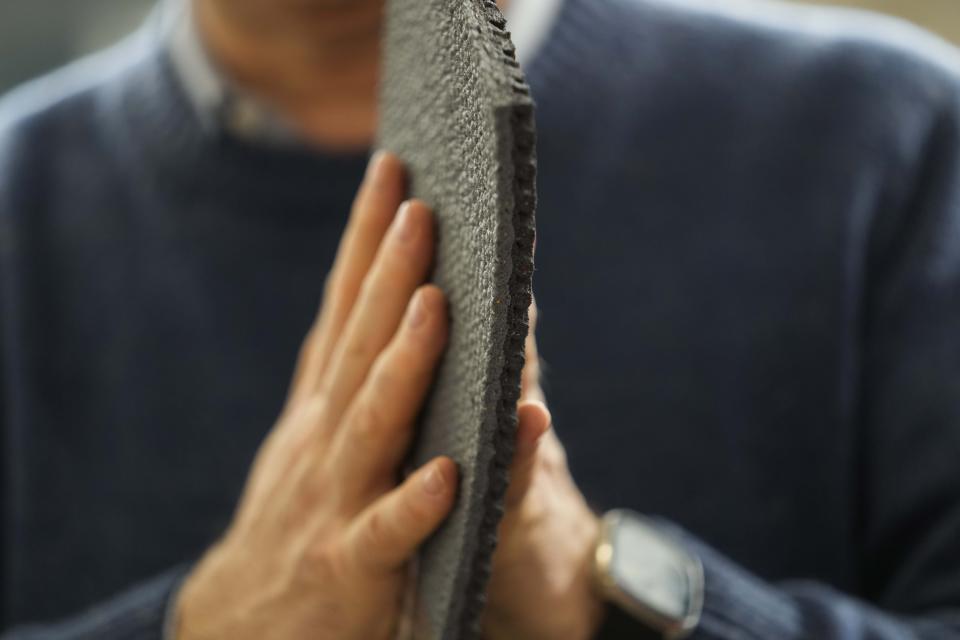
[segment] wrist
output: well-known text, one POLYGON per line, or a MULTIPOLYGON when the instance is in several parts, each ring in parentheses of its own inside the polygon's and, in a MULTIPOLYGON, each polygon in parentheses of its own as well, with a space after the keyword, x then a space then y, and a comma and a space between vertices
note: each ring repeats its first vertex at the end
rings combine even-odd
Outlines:
POLYGON ((165 640, 191 640, 212 637, 209 633, 199 631, 208 627, 212 613, 222 609, 223 602, 228 599, 226 588, 235 581, 223 577, 227 568, 223 558, 222 544, 218 543, 207 551, 200 561, 182 582, 172 601, 165 640))

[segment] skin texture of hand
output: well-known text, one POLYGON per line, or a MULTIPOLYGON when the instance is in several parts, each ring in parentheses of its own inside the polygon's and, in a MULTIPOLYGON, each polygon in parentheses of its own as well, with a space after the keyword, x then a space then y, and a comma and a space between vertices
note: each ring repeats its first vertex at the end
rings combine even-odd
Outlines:
POLYGON ((539 382, 538 355, 532 333, 527 342, 527 362, 519 411, 520 426, 505 515, 500 527, 498 544, 483 622, 483 637, 488 640, 585 640, 594 636, 602 620, 604 606, 593 590, 591 581, 592 553, 599 530, 599 521, 576 486, 568 469, 564 449, 551 428, 551 420, 539 382))
POLYGON ((222 540, 207 553, 181 589, 177 605, 177 640, 315 639, 322 638, 375 640, 393 637, 409 559, 426 537, 444 520, 454 502, 457 481, 456 466, 446 457, 433 460, 397 486, 398 471, 412 435, 412 427, 448 335, 445 298, 436 287, 422 285, 430 267, 433 241, 432 216, 424 204, 413 201, 399 207, 405 188, 400 162, 390 155, 377 154, 359 192, 325 292, 321 314, 303 344, 286 407, 259 452, 234 520, 222 540))

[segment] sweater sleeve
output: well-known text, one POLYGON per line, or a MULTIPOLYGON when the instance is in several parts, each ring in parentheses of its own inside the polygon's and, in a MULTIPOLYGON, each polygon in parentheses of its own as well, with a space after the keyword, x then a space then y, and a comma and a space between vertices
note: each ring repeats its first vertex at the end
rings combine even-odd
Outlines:
POLYGON ((186 568, 177 568, 138 586, 132 588, 106 602, 102 603, 71 619, 51 624, 31 625, 15 628, 0 635, 0 640, 165 640, 169 638, 168 621, 170 604, 186 572, 186 568))
POLYGON ((689 640, 808 640, 943 640, 960 639, 960 606, 947 604, 924 611, 908 612, 882 608, 877 604, 839 592, 829 586, 813 582, 794 581, 772 584, 753 575, 701 542, 688 537, 686 543, 703 561, 705 576, 705 596, 701 621, 689 640))
POLYGON ((691 536, 687 542, 704 561, 706 585, 703 618, 693 638, 703 640, 816 638, 822 640, 960 639, 960 99, 953 89, 947 105, 931 118, 922 152, 902 197, 876 218, 872 231, 862 311, 856 421, 859 461, 852 472, 858 480, 858 513, 854 513, 859 549, 859 581, 855 595, 842 593, 824 584, 794 581, 771 585, 691 536))

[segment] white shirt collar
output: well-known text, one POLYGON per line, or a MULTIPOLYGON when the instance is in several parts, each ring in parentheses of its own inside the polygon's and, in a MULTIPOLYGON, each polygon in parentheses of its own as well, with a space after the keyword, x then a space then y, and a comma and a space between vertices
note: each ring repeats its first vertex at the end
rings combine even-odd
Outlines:
MULTIPOLYGON (((174 68, 203 125, 211 131, 226 130, 242 138, 275 143, 288 143, 298 139, 294 127, 283 119, 276 111, 253 96, 235 87, 209 56, 199 34, 189 0, 169 0, 161 9, 158 19, 166 36, 174 68)), ((558 14, 563 0, 513 0, 505 13, 520 64, 527 66, 540 49, 558 14)))

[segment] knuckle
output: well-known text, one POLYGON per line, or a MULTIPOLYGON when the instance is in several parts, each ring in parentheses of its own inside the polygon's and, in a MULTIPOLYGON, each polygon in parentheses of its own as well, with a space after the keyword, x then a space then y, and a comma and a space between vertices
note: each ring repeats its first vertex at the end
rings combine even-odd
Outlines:
POLYGON ((368 361, 371 357, 371 347, 369 341, 361 338, 350 339, 343 345, 343 358, 346 362, 360 364, 368 361))
POLYGON ((421 498, 421 493, 408 487, 401 500, 400 513, 399 517, 412 526, 417 523, 424 523, 428 522, 432 519, 434 510, 430 504, 421 498))
POLYGON ((385 428, 385 420, 379 408, 375 403, 364 400, 359 403, 356 408, 352 417, 350 426, 352 435, 362 442, 368 442, 376 440, 381 435, 385 428))
POLYGON ((407 331, 400 336, 391 358, 390 368, 396 371, 402 371, 404 378, 427 375, 432 372, 441 343, 439 333, 434 331, 416 332, 407 331))
POLYGON ((424 244, 427 238, 421 223, 415 223, 417 230, 409 240, 399 241, 396 235, 391 236, 390 241, 386 242, 382 256, 381 267, 385 272, 390 273, 392 277, 397 277, 392 274, 404 274, 408 276, 418 272, 422 267, 425 261, 424 252, 424 244))
POLYGON ((318 470, 312 468, 316 466, 314 459, 300 461, 301 470, 294 504, 295 508, 290 511, 298 516, 292 520, 307 522, 318 510, 325 509, 330 504, 331 492, 325 478, 323 467, 318 470))
POLYGON ((400 389, 410 374, 415 372, 416 368, 409 358, 400 353, 396 353, 395 349, 393 354, 385 353, 379 358, 371 372, 369 382, 370 393, 375 397, 386 397, 393 394, 396 389, 400 389))
POLYGON ((430 369, 440 351, 445 339, 444 328, 432 319, 428 319, 421 330, 403 332, 398 351, 397 358, 400 362, 399 366, 405 369, 412 368, 419 372, 430 369))
POLYGON ((388 285, 390 278, 389 270, 385 270, 382 265, 383 257, 378 254, 372 267, 363 277, 359 284, 357 300, 365 303, 369 303, 375 307, 379 306, 384 296, 384 281, 386 280, 388 285))
POLYGON ((345 558, 341 546, 329 540, 324 540, 306 546, 300 559, 296 574, 301 582, 306 585, 319 585, 328 586, 342 581, 347 573, 345 558))
POLYGON ((327 418, 327 402, 322 398, 314 395, 310 395, 295 402, 285 410, 276 430, 282 436, 283 448, 298 451, 310 449, 310 444, 316 442, 319 435, 324 431, 327 418))
POLYGON ((325 419, 328 403, 325 397, 319 394, 311 394, 298 404, 292 417, 293 420, 306 427, 317 427, 321 425, 325 419))
POLYGON ((387 544, 391 541, 393 528, 392 523, 386 514, 381 511, 373 511, 370 515, 366 523, 365 536, 367 543, 375 547, 380 547, 387 544))
POLYGON ((550 479, 540 476, 532 479, 528 492, 528 498, 520 504, 518 517, 523 521, 523 530, 532 531, 537 530, 548 522, 551 515, 552 493, 550 479))
POLYGON ((549 439, 542 448, 541 458, 545 468, 552 473, 559 472, 567 468, 567 456, 565 450, 559 443, 549 439))

